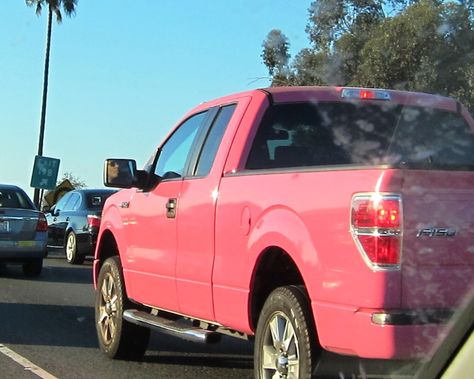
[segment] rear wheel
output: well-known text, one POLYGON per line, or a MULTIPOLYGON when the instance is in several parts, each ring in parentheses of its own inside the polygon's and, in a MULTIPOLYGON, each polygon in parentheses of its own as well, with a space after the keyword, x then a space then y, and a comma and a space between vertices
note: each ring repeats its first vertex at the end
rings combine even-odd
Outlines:
POLYGON ((42 271, 43 264, 43 260, 41 257, 40 259, 36 259, 28 262, 23 263, 22 269, 25 276, 31 277, 35 277, 40 275, 42 271))
POLYGON ((126 295, 121 266, 119 258, 115 256, 107 259, 104 263, 100 271, 98 281, 98 288, 96 296, 95 309, 96 328, 100 347, 103 352, 110 358, 119 359, 140 360, 143 356, 148 344, 150 333, 149 329, 130 323, 123 319, 123 312, 130 305, 126 295))
POLYGON ((84 261, 84 256, 78 254, 77 243, 77 239, 75 234, 72 230, 71 232, 69 232, 66 239, 65 248, 66 260, 67 258, 68 263, 73 264, 82 264, 84 261))
POLYGON ((300 379, 310 378, 315 367, 320 351, 315 343, 316 335, 313 331, 313 322, 310 311, 307 296, 301 287, 291 286, 276 288, 266 300, 259 318, 256 333, 254 356, 255 378, 261 379, 270 378, 300 379))

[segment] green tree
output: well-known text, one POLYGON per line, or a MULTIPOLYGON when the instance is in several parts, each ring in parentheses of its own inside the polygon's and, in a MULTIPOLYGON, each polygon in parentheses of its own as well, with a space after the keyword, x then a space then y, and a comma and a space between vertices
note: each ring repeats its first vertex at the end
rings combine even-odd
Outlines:
POLYGON ((74 175, 70 172, 65 172, 61 178, 57 182, 57 186, 65 180, 68 180, 72 184, 75 189, 79 189, 86 188, 87 184, 82 180, 78 177, 74 175))
POLYGON ((296 56, 292 65, 292 69, 291 84, 296 85, 321 85, 325 84, 322 73, 325 71, 322 69, 328 65, 328 58, 326 54, 322 53, 316 53, 311 49, 307 48, 300 51, 296 56))
MULTIPOLYGON (((46 112, 48 85, 50 56, 51 46, 52 24, 53 13, 54 14, 58 23, 62 23, 62 14, 61 10, 63 10, 66 16, 72 16, 75 12, 78 0, 25 0, 27 6, 34 7, 38 16, 40 15, 45 6, 48 10, 47 25, 46 48, 44 68, 42 102, 39 137, 38 148, 38 155, 43 156, 43 147, 46 112)), ((34 194, 34 201, 36 205, 39 205, 40 199, 40 193, 39 189, 35 189, 34 194)))
POLYGON ((436 7, 424 2, 408 8, 405 12, 391 19, 387 19, 372 31, 372 37, 364 45, 361 51, 361 61, 352 82, 372 87, 377 86, 387 88, 418 89, 416 84, 418 76, 424 68, 433 64, 437 54, 432 52, 437 51, 443 38, 438 32, 442 20, 440 12, 436 7))
POLYGON ((283 82, 279 85, 289 84, 287 80, 288 74, 288 64, 290 56, 289 53, 289 44, 288 39, 279 29, 273 29, 268 34, 262 45, 263 49, 261 56, 265 65, 267 66, 270 76, 277 82, 283 80, 283 82))
POLYGON ((312 2, 309 11, 309 21, 306 28, 311 46, 300 51, 292 61, 287 63, 286 70, 271 74, 273 85, 346 85, 403 89, 435 93, 456 98, 474 111, 474 0, 445 1, 439 0, 320 0, 312 2))
MULTIPOLYGON (((369 25, 377 22, 385 17, 383 10, 384 0, 318 0, 311 3, 309 10, 309 22, 306 27, 306 31, 313 47, 317 51, 324 51, 329 52, 333 48, 336 41, 343 35, 349 33, 353 33, 358 26, 365 25, 369 25)), ((396 1, 390 1, 390 4, 399 3, 396 1)))
POLYGON ((372 36, 361 50, 361 62, 350 84, 375 87, 395 88, 435 93, 455 97, 472 109, 474 108, 474 83, 473 79, 474 65, 474 24, 468 8, 461 4, 443 3, 428 0, 424 0, 419 3, 411 6, 398 16, 386 20, 372 31, 372 36))
MULTIPOLYGON (((273 31, 269 34, 264 42, 264 51, 262 55, 264 63, 269 69, 269 73, 272 78, 272 85, 299 84, 336 84, 345 79, 350 73, 340 69, 343 62, 353 62, 352 67, 357 61, 359 48, 367 37, 363 32, 371 25, 379 22, 384 18, 383 8, 384 0, 320 0, 312 2, 309 8, 309 21, 306 27, 306 31, 309 37, 311 47, 302 50, 289 65, 287 61, 285 70, 274 70, 273 61, 265 58, 269 56, 265 47, 271 42, 270 36, 273 31), (338 42, 343 36, 348 43, 344 46, 351 47, 351 51, 341 51, 335 48, 338 42)), ((400 3, 402 0, 389 0, 391 4, 400 3)), ((285 38, 286 48, 290 42, 285 38)), ((348 65, 345 69, 350 69, 352 65, 348 65)))

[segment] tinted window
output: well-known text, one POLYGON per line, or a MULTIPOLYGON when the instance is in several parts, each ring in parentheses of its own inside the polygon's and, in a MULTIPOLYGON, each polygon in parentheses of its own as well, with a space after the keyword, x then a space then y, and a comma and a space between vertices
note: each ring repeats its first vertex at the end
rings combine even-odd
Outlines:
POLYGON ((86 205, 88 209, 95 210, 102 210, 105 202, 107 198, 111 196, 111 195, 116 192, 112 192, 108 193, 87 193, 86 196, 86 205))
POLYGON ((64 209, 66 204, 70 198, 72 194, 73 193, 66 193, 57 203, 55 206, 55 210, 62 210, 64 209))
POLYGON ((30 209, 34 209, 31 203, 26 197, 26 195, 21 192, 13 190, 7 189, 3 189, 5 190, 0 190, 0 208, 13 208, 30 209))
POLYGON ((81 196, 77 193, 71 193, 71 195, 62 210, 68 210, 66 211, 76 210, 80 204, 81 196))
POLYGON ((231 117, 235 109, 236 105, 230 105, 221 108, 206 138, 202 151, 200 155, 196 172, 196 176, 204 176, 208 174, 214 162, 215 157, 225 131, 231 117))
POLYGON ((406 107, 389 103, 340 103, 301 103, 278 105, 271 108, 265 116, 255 138, 247 163, 247 169, 334 165, 387 165, 431 169, 472 169, 474 165, 474 134, 460 114, 437 109, 417 107, 406 107))
POLYGON ((156 174, 165 179, 170 178, 174 178, 183 176, 184 171, 187 158, 200 126, 201 126, 208 112, 204 112, 193 116, 183 123, 164 144, 161 151, 155 171, 156 174))

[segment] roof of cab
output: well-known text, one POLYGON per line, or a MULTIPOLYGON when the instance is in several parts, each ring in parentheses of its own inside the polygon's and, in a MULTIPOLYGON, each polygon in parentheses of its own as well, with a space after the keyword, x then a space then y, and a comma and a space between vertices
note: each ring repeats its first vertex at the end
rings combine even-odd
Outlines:
MULTIPOLYGON (((419 92, 414 92, 398 90, 392 90, 376 88, 329 86, 284 86, 280 87, 272 87, 260 88, 233 94, 218 98, 214 100, 202 103, 196 108, 201 109, 207 108, 211 106, 220 105, 234 101, 239 98, 251 96, 251 97, 264 95, 270 97, 271 101, 275 103, 282 103, 292 101, 354 101, 354 99, 343 99, 340 94, 345 88, 373 91, 383 91, 390 94, 390 101, 401 104, 406 105, 420 106, 438 108, 455 111, 459 106, 456 100, 451 98, 438 95, 419 92)), ((367 101, 386 101, 384 100, 379 100, 370 99, 367 101)))

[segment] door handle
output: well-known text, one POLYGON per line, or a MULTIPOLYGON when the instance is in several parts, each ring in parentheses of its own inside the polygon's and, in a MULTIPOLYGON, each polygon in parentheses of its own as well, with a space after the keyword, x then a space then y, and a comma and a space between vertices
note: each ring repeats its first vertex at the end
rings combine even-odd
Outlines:
POLYGON ((166 213, 167 218, 174 218, 176 217, 177 199, 175 198, 170 198, 166 204, 167 215, 166 213))
POLYGON ((68 216, 66 219, 67 222, 71 220, 70 219, 68 216))

